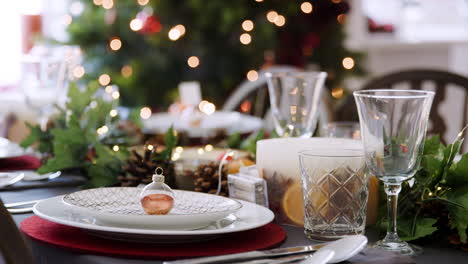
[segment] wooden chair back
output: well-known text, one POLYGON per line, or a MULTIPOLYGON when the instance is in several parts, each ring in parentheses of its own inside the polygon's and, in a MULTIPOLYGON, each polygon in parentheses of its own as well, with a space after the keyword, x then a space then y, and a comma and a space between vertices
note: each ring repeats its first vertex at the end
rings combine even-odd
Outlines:
MULTIPOLYGON (((431 124, 427 134, 440 134, 442 140, 445 144, 447 140, 446 133, 449 125, 461 130, 468 122, 468 78, 457 74, 439 70, 427 69, 412 69, 385 75, 369 81, 362 89, 364 90, 375 89, 391 89, 398 88, 404 85, 410 89, 423 89, 426 83, 433 83, 433 89, 436 93, 431 110, 430 116, 431 124), (457 114, 453 116, 443 118, 441 110, 441 105, 447 97, 449 88, 456 87, 462 95, 456 98, 460 102, 450 106, 456 109, 457 114)), ((347 113, 339 118, 351 120, 351 116, 357 117, 357 111, 355 105, 354 99, 351 95, 343 110, 347 113)))
POLYGON ((0 200, 0 232, 1 236, 0 241, 0 263, 2 263, 2 256, 3 260, 6 264, 34 264, 33 257, 31 251, 24 238, 20 232, 11 216, 5 207, 1 199, 0 200))

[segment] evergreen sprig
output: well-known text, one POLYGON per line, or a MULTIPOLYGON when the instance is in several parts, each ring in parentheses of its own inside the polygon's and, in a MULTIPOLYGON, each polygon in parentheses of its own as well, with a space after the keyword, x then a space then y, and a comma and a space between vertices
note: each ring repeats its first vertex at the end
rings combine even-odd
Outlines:
MULTIPOLYGON (((398 226, 398 232, 403 240, 410 241, 425 237, 435 238, 440 237, 449 240, 448 235, 454 235, 462 243, 467 243, 468 213, 468 153, 463 154, 458 162, 454 161, 461 148, 463 142, 462 131, 454 142, 446 146, 440 142, 439 136, 433 136, 425 141, 424 149, 421 166, 414 178, 404 183, 399 199, 398 226)), ((386 200, 382 198, 379 211, 382 220, 377 224, 384 230, 388 221, 384 218, 386 210, 386 200)), ((382 197, 385 197, 385 193, 381 192, 382 197)))
POLYGON ((28 137, 20 143, 23 148, 38 142, 38 152, 47 153, 52 156, 39 168, 38 173, 45 173, 73 169, 79 169, 85 172, 90 178, 89 187, 106 186, 116 182, 116 177, 121 170, 121 166, 128 156, 127 145, 128 139, 123 131, 118 129, 119 116, 111 117, 109 112, 116 105, 97 96, 98 85, 92 84, 82 90, 72 83, 69 88, 68 99, 65 109, 60 109, 58 114, 46 131, 42 131, 39 126, 28 125, 31 131, 28 137), (97 129, 107 125, 108 132, 99 134, 97 129), (117 145, 118 149, 111 149, 117 145))

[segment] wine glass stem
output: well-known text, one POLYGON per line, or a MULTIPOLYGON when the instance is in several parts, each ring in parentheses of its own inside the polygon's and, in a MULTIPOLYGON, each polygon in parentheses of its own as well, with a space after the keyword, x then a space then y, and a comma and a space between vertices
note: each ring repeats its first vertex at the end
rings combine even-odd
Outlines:
POLYGON ((387 195, 387 200, 388 220, 387 233, 384 241, 391 242, 399 242, 400 240, 397 233, 397 211, 398 195, 401 190, 401 183, 384 183, 384 188, 387 195))

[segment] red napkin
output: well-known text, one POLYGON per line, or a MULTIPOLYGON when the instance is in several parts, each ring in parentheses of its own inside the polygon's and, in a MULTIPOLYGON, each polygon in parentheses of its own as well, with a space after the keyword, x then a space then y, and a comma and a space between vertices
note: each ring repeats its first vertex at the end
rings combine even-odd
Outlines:
POLYGON ((12 158, 0 159, 0 171, 6 171, 25 170, 34 170, 38 169, 41 165, 41 163, 39 159, 33 156, 29 155, 25 155, 23 156, 12 158))
POLYGON ((102 238, 93 236, 81 229, 54 223, 43 219, 36 216, 32 216, 21 222, 20 227, 25 234, 34 239, 59 247, 78 252, 83 252, 120 257, 144 258, 159 259, 171 259, 208 256, 229 254, 269 248, 280 245, 286 238, 286 232, 278 225, 273 223, 251 230, 221 235, 220 237, 213 240, 193 243, 161 244, 148 244, 109 240, 102 238))

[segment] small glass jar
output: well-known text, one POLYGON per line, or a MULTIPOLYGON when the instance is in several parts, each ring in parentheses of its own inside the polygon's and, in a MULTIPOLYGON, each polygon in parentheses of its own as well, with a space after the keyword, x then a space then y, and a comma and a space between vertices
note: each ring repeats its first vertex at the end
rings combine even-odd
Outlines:
POLYGON ((140 195, 140 200, 142 207, 147 214, 156 215, 164 215, 170 212, 174 205, 174 193, 170 187, 164 183, 164 177, 162 168, 158 167, 152 177, 153 182, 144 187, 140 195))

